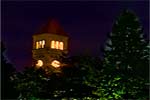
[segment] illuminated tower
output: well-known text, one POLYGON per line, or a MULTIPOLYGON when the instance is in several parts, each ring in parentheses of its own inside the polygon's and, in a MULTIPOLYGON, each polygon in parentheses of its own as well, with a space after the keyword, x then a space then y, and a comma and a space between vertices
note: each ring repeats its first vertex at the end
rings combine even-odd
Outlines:
POLYGON ((56 68, 59 67, 60 67, 59 57, 63 54, 61 53, 68 53, 68 36, 64 31, 62 27, 60 25, 57 20, 52 19, 48 21, 47 24, 46 24, 41 28, 39 32, 35 33, 33 36, 33 43, 32 58, 37 61, 36 65, 37 69, 39 67, 52 67, 52 66, 56 68))

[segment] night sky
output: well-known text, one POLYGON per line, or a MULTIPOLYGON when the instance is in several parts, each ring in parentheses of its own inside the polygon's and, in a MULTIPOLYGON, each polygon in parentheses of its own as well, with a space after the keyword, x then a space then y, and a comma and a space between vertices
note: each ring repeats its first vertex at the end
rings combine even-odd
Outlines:
POLYGON ((41 2, 30 2, 20 2, 1 2, 2 9, 1 18, 2 25, 1 29, 2 35, 2 40, 7 48, 6 55, 10 62, 15 65, 18 70, 22 70, 24 66, 28 66, 31 64, 32 52, 31 53, 32 47, 32 35, 50 18, 56 18, 61 24, 64 29, 69 35, 71 39, 70 46, 70 54, 73 55, 82 53, 89 52, 93 55, 101 55, 100 49, 104 44, 105 39, 106 41, 106 36, 108 32, 111 32, 111 29, 114 22, 123 9, 129 9, 135 12, 140 19, 142 25, 143 25, 145 34, 149 34, 149 5, 148 1, 142 2, 143 1, 129 2, 108 2, 110 1, 104 2, 101 1, 97 2, 45 2, 47 1, 41 2))

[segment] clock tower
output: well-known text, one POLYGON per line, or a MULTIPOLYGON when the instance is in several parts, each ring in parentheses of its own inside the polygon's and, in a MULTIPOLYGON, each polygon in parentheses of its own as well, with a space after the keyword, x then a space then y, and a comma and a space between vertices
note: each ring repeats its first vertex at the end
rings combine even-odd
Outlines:
POLYGON ((61 67, 61 61, 60 63, 59 58, 63 53, 67 54, 68 52, 68 41, 69 37, 60 25, 58 21, 54 19, 51 19, 37 32, 33 35, 33 40, 32 57, 35 62, 36 60, 36 64, 34 65, 38 68, 41 67, 45 68, 47 67, 51 67, 56 68, 61 67))

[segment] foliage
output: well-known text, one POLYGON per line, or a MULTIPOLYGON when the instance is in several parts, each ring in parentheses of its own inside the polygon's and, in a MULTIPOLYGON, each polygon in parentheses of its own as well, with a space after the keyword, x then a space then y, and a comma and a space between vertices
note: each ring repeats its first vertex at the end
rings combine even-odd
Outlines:
POLYGON ((46 83, 44 82, 47 82, 47 78, 45 77, 45 73, 43 69, 36 69, 33 67, 29 68, 27 68, 21 73, 17 73, 17 76, 15 80, 14 80, 16 84, 15 89, 16 87, 17 91, 19 91, 20 94, 19 99, 24 99, 22 98, 30 99, 34 97, 39 97, 42 91, 43 87, 43 85, 44 87, 46 83))
MULTIPOLYGON (((67 66, 65 66, 61 69, 61 73, 57 71, 48 71, 48 75, 46 72, 45 74, 46 71, 41 68, 42 69, 37 69, 33 67, 29 68, 26 68, 22 73, 18 73, 16 80, 15 79, 16 84, 16 88, 20 93, 20 99, 23 98, 29 99, 33 98, 40 99, 62 99, 81 98, 90 97, 88 98, 95 97, 93 98, 98 97, 91 92, 96 88, 86 83, 86 81, 85 81, 87 78, 92 79, 91 75, 94 73, 88 69, 90 67, 85 64, 85 61, 89 63, 87 64, 91 64, 85 58, 81 57, 82 59, 81 58, 79 62, 79 57, 77 57, 78 61, 76 61, 76 57, 70 57, 72 58, 67 58, 63 59, 67 66), (91 73, 90 74, 89 76, 87 73, 91 73)), ((48 69, 51 70, 51 69, 52 68, 48 69)))
POLYGON ((63 71, 65 75, 64 79, 65 78, 67 81, 71 81, 68 83, 70 84, 71 82, 73 90, 76 91, 72 94, 78 94, 74 97, 78 97, 82 98, 84 97, 93 98, 97 98, 97 96, 93 94, 93 91, 97 90, 96 89, 96 87, 91 83, 95 83, 94 82, 96 78, 94 78, 97 72, 96 68, 97 68, 101 67, 99 66, 100 62, 100 59, 89 56, 85 56, 84 55, 80 56, 73 56, 69 58, 68 59, 67 68, 65 68, 64 66, 63 71), (75 86, 77 87, 74 87, 75 86))
POLYGON ((140 21, 139 23, 138 19, 133 12, 126 10, 118 17, 118 18, 114 25, 112 29, 112 31, 107 42, 104 55, 105 65, 107 66, 106 64, 112 65, 121 69, 125 71, 124 74, 128 74, 127 71, 128 70, 134 70, 135 75, 139 75, 145 79, 148 77, 148 67, 149 55, 149 51, 148 42, 144 39, 143 34, 144 36, 142 26, 140 26, 140 21), (144 71, 145 73, 141 72, 144 71))
POLYGON ((131 11, 125 10, 118 18, 113 27, 112 31, 106 44, 106 46, 104 52, 104 59, 103 64, 104 68, 105 68, 102 76, 100 79, 100 87, 99 91, 104 91, 99 94, 107 98, 114 99, 137 99, 143 97, 147 98, 148 96, 148 92, 145 88, 145 83, 148 82, 148 69, 149 53, 148 42, 144 39, 143 35, 143 31, 142 27, 141 27, 137 17, 131 11), (118 85, 116 88, 114 88, 115 84, 118 85), (119 80, 115 81, 115 80, 119 78, 119 80), (107 91, 110 89, 111 92, 107 91), (144 92, 145 94, 141 93, 144 92), (116 95, 117 92, 117 97, 116 95))

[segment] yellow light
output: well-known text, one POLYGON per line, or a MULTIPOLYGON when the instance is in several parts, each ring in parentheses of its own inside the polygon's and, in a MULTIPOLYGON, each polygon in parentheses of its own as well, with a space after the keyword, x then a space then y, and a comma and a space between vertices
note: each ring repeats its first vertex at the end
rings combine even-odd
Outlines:
POLYGON ((60 42, 56 41, 56 46, 55 44, 56 49, 59 49, 59 43, 60 42))
POLYGON ((45 40, 42 40, 42 48, 44 48, 45 44, 45 40))
POLYGON ((36 49, 40 48, 39 47, 38 42, 36 42, 36 49))
POLYGON ((39 44, 42 45, 42 41, 39 41, 39 44))
POLYGON ((40 42, 38 40, 38 48, 40 48, 40 42))
POLYGON ((43 61, 42 60, 38 60, 36 66, 40 67, 43 66, 43 61))
POLYGON ((60 62, 56 60, 52 61, 51 65, 56 68, 59 68, 60 66, 60 62))
POLYGON ((60 42, 59 47, 60 50, 63 50, 63 42, 60 42))
POLYGON ((51 48, 53 48, 54 50, 55 46, 55 41, 51 41, 51 48))

